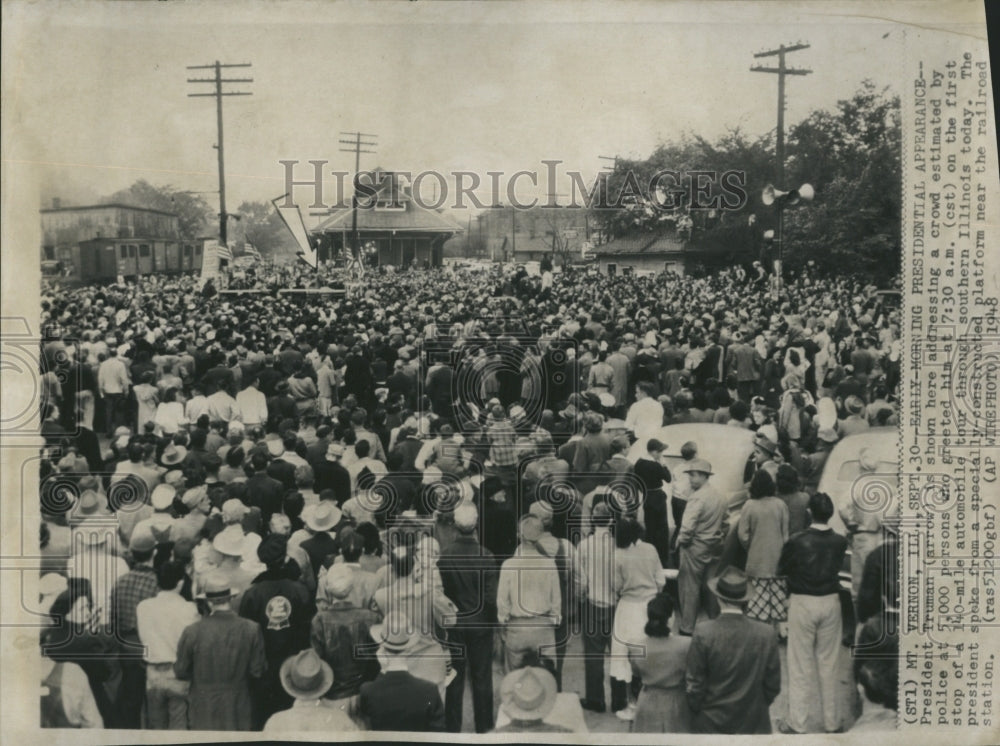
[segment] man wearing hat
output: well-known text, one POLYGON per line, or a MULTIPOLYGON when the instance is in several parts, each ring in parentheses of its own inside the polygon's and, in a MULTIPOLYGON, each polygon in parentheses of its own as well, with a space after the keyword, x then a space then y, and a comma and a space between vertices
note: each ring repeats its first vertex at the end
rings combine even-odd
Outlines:
POLYGON ((325 490, 333 490, 336 496, 336 502, 338 506, 343 504, 352 497, 351 490, 351 476, 347 469, 342 463, 342 458, 345 452, 345 446, 338 442, 331 442, 328 447, 324 458, 313 463, 314 473, 314 491, 319 493, 325 490))
POLYGON ((120 727, 141 728, 141 714, 146 684, 146 673, 141 659, 136 658, 143 652, 137 629, 136 610, 139 603, 156 595, 158 588, 156 574, 151 563, 157 543, 151 532, 133 532, 129 550, 133 569, 118 579, 110 594, 111 614, 110 619, 123 646, 123 653, 121 662, 122 678, 116 705, 120 727))
POLYGON ((678 591, 681 610, 678 634, 689 635, 693 634, 700 611, 704 609, 711 615, 715 611, 714 604, 705 592, 705 582, 721 553, 726 532, 727 500, 709 481, 712 471, 711 463, 703 459, 697 458, 690 461, 685 471, 688 475, 692 489, 683 514, 681 526, 677 536, 677 545, 680 557, 678 580, 678 591))
POLYGON ((258 544, 256 554, 266 570, 255 577, 240 600, 239 615, 258 624, 263 634, 268 672, 254 687, 256 705, 255 714, 258 723, 262 724, 274 713, 291 705, 291 701, 279 688, 278 669, 287 657, 309 646, 309 626, 314 606, 306 587, 299 579, 298 567, 287 562, 287 538, 281 534, 270 534, 258 544))
POLYGON ((156 540, 157 544, 173 541, 171 534, 173 526, 176 520, 172 515, 171 510, 176 492, 175 488, 168 484, 160 484, 155 487, 150 497, 150 505, 152 512, 149 516, 137 522, 132 534, 139 531, 151 533, 156 540))
POLYGON ((178 679, 190 682, 189 710, 191 730, 250 730, 253 722, 253 712, 249 681, 261 678, 266 669, 265 647, 260 627, 255 622, 238 617, 231 608, 232 591, 228 575, 218 572, 209 575, 204 584, 203 594, 211 613, 185 629, 179 640, 174 672, 178 679))
POLYGON ((471 681, 476 733, 487 733, 493 728, 493 683, 492 676, 493 626, 495 617, 498 574, 494 555, 480 544, 477 535, 480 514, 474 504, 467 502, 455 507, 453 523, 458 535, 452 543, 442 548, 438 564, 445 593, 459 609, 456 624, 448 630, 449 642, 460 647, 453 655, 453 669, 457 674, 446 691, 446 716, 449 732, 461 732, 466 672, 471 681))
POLYGON ((331 500, 321 500, 317 503, 306 507, 301 514, 305 530, 311 534, 309 538, 301 542, 301 547, 308 554, 316 578, 320 576, 320 568, 325 566, 328 558, 339 554, 339 547, 336 537, 336 530, 342 522, 342 512, 331 500))
POLYGON ((436 684, 409 673, 406 654, 413 634, 411 620, 402 614, 390 614, 384 623, 372 629, 372 637, 377 641, 384 656, 381 673, 375 680, 360 685, 359 713, 367 722, 371 731, 442 732, 446 730, 445 709, 436 684))
POLYGON ((283 689, 295 701, 290 708, 276 713, 269 718, 263 728, 263 732, 276 733, 291 731, 310 731, 330 733, 353 732, 361 730, 346 712, 330 703, 324 696, 334 682, 334 673, 330 666, 321 659, 314 650, 309 649, 288 657, 281 665, 278 675, 283 689))
POLYGON ((189 511, 175 522, 171 530, 173 541, 178 541, 185 538, 196 541, 200 538, 212 506, 207 487, 204 484, 185 490, 181 497, 181 504, 189 511))
POLYGON ((554 709, 557 699, 557 687, 555 679, 549 671, 540 667, 534 666, 519 669, 507 674, 501 683, 501 713, 509 718, 509 723, 496 728, 493 733, 561 733, 574 732, 569 728, 558 724, 546 723, 545 719, 554 709))
POLYGON ((869 430, 870 426, 866 414, 866 406, 864 400, 859 396, 852 395, 847 397, 844 403, 844 409, 847 416, 837 422, 837 431, 844 437, 869 430))
POLYGON ((753 734, 772 733, 769 708, 781 689, 781 668, 777 635, 772 626, 744 617, 743 608, 750 595, 746 574, 736 568, 727 568, 718 576, 708 581, 709 588, 718 599, 722 611, 718 617, 698 625, 694 632, 687 658, 686 689, 687 700, 692 714, 692 730, 697 733, 753 734))

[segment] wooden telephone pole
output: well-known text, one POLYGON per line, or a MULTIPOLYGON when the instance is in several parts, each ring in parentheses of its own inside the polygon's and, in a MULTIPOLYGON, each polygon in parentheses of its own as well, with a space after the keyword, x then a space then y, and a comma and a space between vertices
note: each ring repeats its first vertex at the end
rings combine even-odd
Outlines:
POLYGON ((249 96, 253 93, 240 91, 223 91, 222 87, 224 83, 253 83, 253 78, 244 78, 222 79, 222 68, 251 67, 253 63, 224 64, 217 61, 210 65, 187 66, 187 70, 212 69, 215 73, 213 78, 194 79, 188 78, 187 83, 212 83, 216 89, 210 93, 189 93, 188 97, 216 97, 217 111, 217 141, 216 147, 218 154, 219 207, 219 238, 221 246, 227 245, 227 226, 228 216, 225 199, 225 183, 222 98, 226 96, 249 96))
MULTIPOLYGON (((360 175, 360 153, 375 153, 376 151, 362 148, 376 147, 377 143, 363 138, 376 138, 377 135, 354 132, 341 132, 342 135, 346 135, 354 138, 349 140, 342 139, 338 142, 351 147, 341 148, 341 152, 353 152, 355 156, 355 180, 360 175)), ((360 244, 357 223, 358 199, 356 187, 352 197, 352 239, 354 255, 359 261, 363 261, 360 251, 360 244)))
MULTIPOLYGON (((792 68, 786 67, 786 54, 810 48, 808 44, 799 42, 787 46, 782 44, 777 49, 760 52, 754 55, 754 59, 774 56, 778 57, 778 67, 751 66, 751 71, 778 75, 777 121, 776 142, 776 184, 779 189, 786 189, 784 170, 785 159, 784 128, 785 96, 785 77, 789 75, 803 76, 812 73, 809 69, 792 68)), ((775 241, 777 260, 776 273, 779 294, 782 282, 783 226, 783 209, 779 204, 775 234, 775 241)))

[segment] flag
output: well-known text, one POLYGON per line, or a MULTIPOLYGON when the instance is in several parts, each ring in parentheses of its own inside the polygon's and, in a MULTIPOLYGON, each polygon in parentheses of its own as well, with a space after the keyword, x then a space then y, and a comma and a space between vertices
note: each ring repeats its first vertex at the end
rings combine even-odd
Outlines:
POLYGON ((365 267, 359 256, 352 253, 350 258, 347 264, 347 268, 351 275, 359 279, 363 278, 365 274, 365 267))
POLYGON ((297 205, 288 207, 278 205, 279 201, 285 200, 289 195, 285 194, 273 200, 272 203, 295 240, 299 249, 297 253, 300 258, 315 269, 317 265, 317 250, 310 245, 307 231, 300 211, 297 205))
POLYGON ((219 259, 227 261, 227 262, 232 261, 233 257, 232 252, 226 244, 219 243, 216 249, 216 254, 219 259))
POLYGON ((258 260, 263 259, 260 253, 253 245, 248 242, 245 246, 244 253, 258 260))

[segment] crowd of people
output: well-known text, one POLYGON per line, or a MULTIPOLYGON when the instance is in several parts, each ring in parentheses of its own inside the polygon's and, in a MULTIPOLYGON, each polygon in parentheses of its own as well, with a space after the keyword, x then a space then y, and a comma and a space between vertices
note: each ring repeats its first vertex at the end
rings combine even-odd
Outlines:
POLYGON ((875 727, 895 722, 896 687, 894 535, 891 517, 866 513, 816 490, 833 445, 858 431, 896 424, 900 361, 899 313, 860 279, 801 274, 779 293, 736 268, 697 277, 602 275, 568 269, 538 282, 500 265, 484 271, 370 271, 349 295, 276 294, 277 287, 329 287, 337 278, 302 266, 260 269, 255 280, 269 292, 204 292, 195 277, 145 277, 113 286, 43 287, 41 513, 42 596, 51 624, 42 634, 42 722, 45 726, 215 730, 360 730, 528 732, 579 730, 583 710, 614 713, 636 732, 770 733, 770 706, 784 687, 789 714, 775 725, 781 732, 806 732, 810 701, 822 701, 822 729, 875 727), (742 464, 744 488, 734 496, 715 486, 704 442, 666 443, 663 428, 686 422, 753 431, 753 454, 742 464), (853 673, 864 694, 862 712, 843 712, 836 691, 843 656, 853 656, 853 673), (584 691, 572 693, 564 665, 570 644, 584 650, 584 691), (854 583, 846 592, 838 578, 849 550, 854 583), (473 722, 462 721, 468 678, 473 722), (848 536, 830 527, 836 511, 848 536))

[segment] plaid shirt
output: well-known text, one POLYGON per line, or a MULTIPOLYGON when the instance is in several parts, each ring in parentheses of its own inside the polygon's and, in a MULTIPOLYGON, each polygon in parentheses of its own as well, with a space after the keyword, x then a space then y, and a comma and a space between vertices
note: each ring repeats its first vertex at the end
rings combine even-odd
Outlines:
POLYGON ((110 604, 120 635, 137 632, 137 623, 136 608, 141 601, 156 596, 159 590, 155 572, 150 565, 139 565, 119 579, 112 590, 110 597, 110 604))
POLYGON ((487 433, 490 446, 490 459, 499 466, 511 466, 516 464, 518 460, 518 454, 516 444, 517 432, 507 419, 496 421, 489 426, 487 433))

